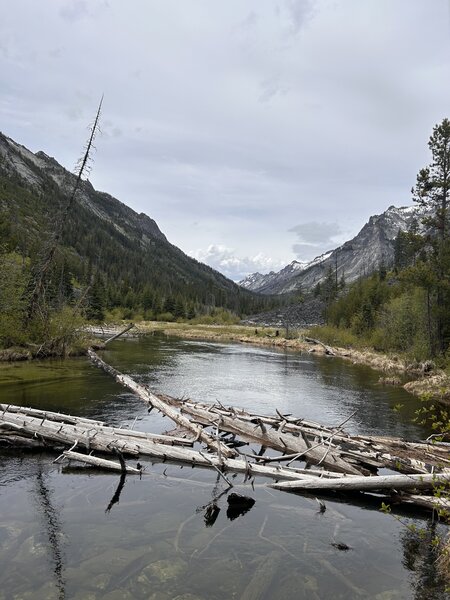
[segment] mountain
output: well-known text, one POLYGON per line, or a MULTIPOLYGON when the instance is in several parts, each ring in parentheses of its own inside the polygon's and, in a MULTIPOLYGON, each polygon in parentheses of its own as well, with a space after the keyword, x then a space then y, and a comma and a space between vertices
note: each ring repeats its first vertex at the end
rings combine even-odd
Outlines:
POLYGON ((323 282, 330 270, 340 279, 344 277, 346 284, 374 271, 383 263, 387 266, 392 265, 394 257, 394 242, 399 230, 406 230, 414 219, 419 219, 421 215, 420 210, 415 207, 405 207, 397 208, 392 206, 380 215, 372 216, 356 236, 339 247, 317 257, 309 263, 294 261, 276 273, 272 272, 265 275, 258 273, 251 274, 239 283, 243 288, 265 294, 281 294, 298 290, 308 291, 312 289, 319 283, 323 282))
MULTIPOLYGON (((76 202, 68 217, 61 239, 59 259, 77 287, 82 287, 92 280, 93 274, 102 282, 110 305, 135 306, 141 303, 143 293, 151 297, 157 297, 161 307, 166 298, 181 296, 184 302, 200 305, 224 306, 240 312, 259 310, 261 302, 255 294, 246 291, 220 273, 188 256, 169 242, 154 220, 143 213, 139 214, 107 193, 96 191, 89 181, 84 181, 76 197, 76 202)), ((46 240, 50 237, 55 219, 65 204, 74 184, 75 176, 62 167, 56 160, 42 151, 35 153, 0 133, 0 241, 2 247, 17 252, 33 261, 42 251, 46 240)))

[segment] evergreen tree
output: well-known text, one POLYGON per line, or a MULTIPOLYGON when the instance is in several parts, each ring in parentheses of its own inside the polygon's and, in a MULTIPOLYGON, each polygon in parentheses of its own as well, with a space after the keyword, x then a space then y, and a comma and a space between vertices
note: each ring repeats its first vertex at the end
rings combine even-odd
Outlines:
POLYGON ((432 158, 430 165, 422 169, 418 174, 416 185, 412 190, 414 201, 427 211, 427 216, 422 220, 427 230, 423 238, 425 250, 428 249, 427 262, 435 277, 435 284, 433 292, 434 300, 433 314, 436 322, 437 352, 444 353, 450 341, 450 270, 449 223, 450 177, 450 123, 449 119, 444 119, 441 124, 435 126, 428 144, 432 158))
POLYGON ((89 290, 88 297, 88 304, 86 310, 86 314, 87 318, 92 320, 101 321, 104 319, 104 312, 106 296, 105 295, 105 289, 102 281, 98 278, 96 278, 91 286, 89 290))

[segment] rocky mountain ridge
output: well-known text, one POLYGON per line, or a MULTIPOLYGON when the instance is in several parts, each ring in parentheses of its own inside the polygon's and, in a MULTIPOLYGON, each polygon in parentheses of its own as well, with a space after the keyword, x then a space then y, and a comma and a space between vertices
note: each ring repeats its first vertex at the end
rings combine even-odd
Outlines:
POLYGON ((278 272, 271 272, 265 275, 258 273, 253 273, 239 283, 243 288, 265 294, 282 294, 300 290, 309 291, 325 280, 330 270, 341 280, 342 276, 347 284, 362 276, 368 275, 379 267, 383 263, 387 266, 392 265, 394 257, 394 242, 399 230, 407 230, 414 219, 419 220, 422 214, 419 208, 413 206, 397 208, 391 205, 383 214, 371 216, 369 220, 355 237, 336 248, 317 257, 309 263, 294 261, 278 272))

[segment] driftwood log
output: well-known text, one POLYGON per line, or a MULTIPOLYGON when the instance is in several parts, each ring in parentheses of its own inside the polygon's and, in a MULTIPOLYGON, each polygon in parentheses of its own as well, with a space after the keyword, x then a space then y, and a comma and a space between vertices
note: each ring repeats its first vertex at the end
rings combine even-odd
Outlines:
POLYGON ((76 452, 71 450, 67 450, 57 459, 64 458, 66 459, 84 463, 98 468, 122 472, 129 474, 141 474, 141 470, 139 469, 128 466, 124 466, 119 462, 104 459, 76 452))
POLYGON ((277 489, 292 490, 308 489, 321 490, 346 491, 359 491, 396 490, 433 489, 450 483, 450 471, 446 471, 436 474, 423 474, 376 476, 370 477, 348 476, 338 479, 340 480, 313 479, 301 481, 286 482, 270 484, 277 489))

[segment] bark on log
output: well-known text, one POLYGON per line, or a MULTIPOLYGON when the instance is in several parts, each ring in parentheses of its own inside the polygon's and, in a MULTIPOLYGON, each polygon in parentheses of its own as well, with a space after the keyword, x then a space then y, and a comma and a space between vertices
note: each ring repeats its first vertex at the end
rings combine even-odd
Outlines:
POLYGON ((225 445, 208 434, 200 425, 192 423, 188 418, 181 414, 174 408, 153 394, 146 388, 136 382, 130 377, 121 373, 103 361, 92 349, 88 349, 88 354, 94 364, 115 378, 120 383, 138 395, 143 400, 151 406, 156 408, 171 419, 177 424, 194 432, 194 434, 210 448, 224 457, 236 456, 236 452, 225 445))
POLYGON ((366 477, 350 476, 337 479, 327 479, 303 480, 271 484, 271 487, 283 490, 296 490, 309 489, 322 490, 345 491, 366 491, 385 490, 432 489, 443 484, 450 484, 450 470, 439 474, 409 475, 397 475, 366 477))

